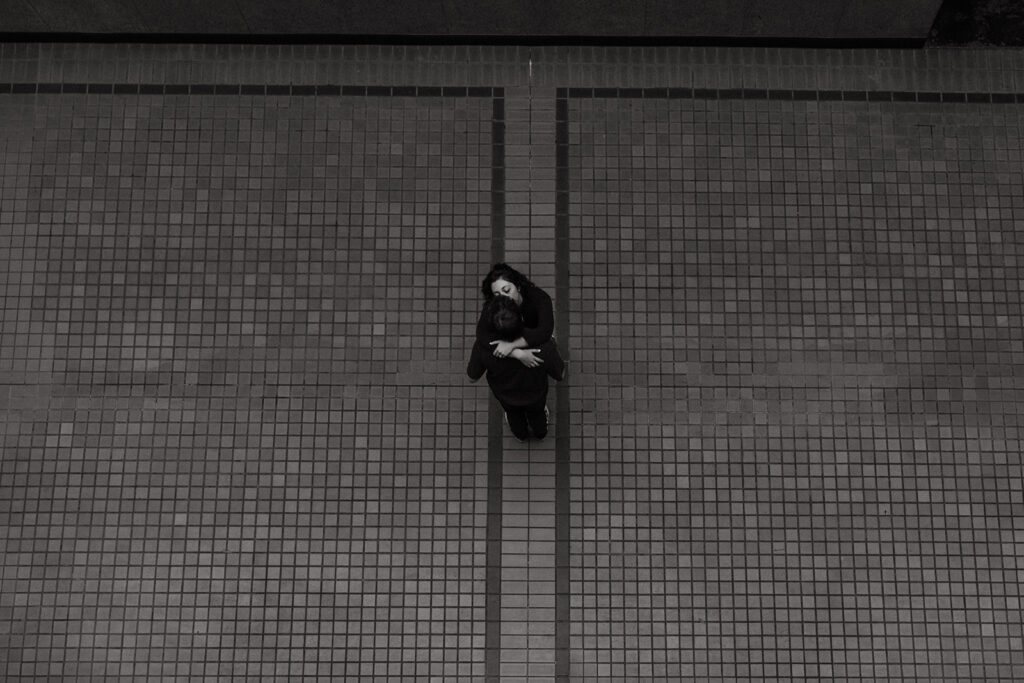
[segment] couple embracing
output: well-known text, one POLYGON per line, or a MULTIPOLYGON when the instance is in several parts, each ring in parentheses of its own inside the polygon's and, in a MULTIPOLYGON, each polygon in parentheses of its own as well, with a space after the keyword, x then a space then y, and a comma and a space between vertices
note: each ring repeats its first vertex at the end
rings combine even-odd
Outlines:
POLYGON ((470 379, 475 382, 486 373, 489 386, 504 410, 506 422, 517 440, 524 441, 531 436, 539 440, 546 437, 549 413, 546 404, 549 377, 561 382, 567 376, 567 365, 560 356, 553 336, 554 322, 551 298, 545 291, 528 280, 524 275, 505 263, 495 264, 483 281, 482 290, 485 302, 476 332, 476 337, 467 369, 470 379))

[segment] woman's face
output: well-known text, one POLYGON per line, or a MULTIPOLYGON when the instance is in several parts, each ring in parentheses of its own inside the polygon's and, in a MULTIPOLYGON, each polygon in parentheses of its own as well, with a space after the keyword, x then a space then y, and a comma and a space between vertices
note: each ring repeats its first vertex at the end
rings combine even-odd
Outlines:
POLYGON ((516 286, 507 280, 500 278, 494 281, 491 286, 492 293, 496 296, 504 296, 510 298, 518 305, 522 305, 522 295, 516 286))

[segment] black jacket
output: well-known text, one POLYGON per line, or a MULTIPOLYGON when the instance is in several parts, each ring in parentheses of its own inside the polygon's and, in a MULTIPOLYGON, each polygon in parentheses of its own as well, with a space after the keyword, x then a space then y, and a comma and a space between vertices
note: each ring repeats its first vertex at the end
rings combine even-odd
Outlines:
POLYGON ((544 401, 547 395, 549 376, 557 380, 561 378, 564 371, 564 363, 554 343, 550 339, 545 343, 535 347, 540 349, 539 357, 545 362, 537 368, 528 368, 515 358, 498 358, 493 355, 493 347, 478 340, 474 344, 467 369, 468 377, 477 381, 486 371, 488 383, 494 395, 503 403, 514 406, 524 406, 531 405, 544 401))

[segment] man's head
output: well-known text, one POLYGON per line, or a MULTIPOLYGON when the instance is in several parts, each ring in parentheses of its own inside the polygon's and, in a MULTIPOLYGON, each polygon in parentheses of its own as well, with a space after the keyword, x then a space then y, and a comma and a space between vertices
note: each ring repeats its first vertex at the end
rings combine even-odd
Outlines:
POLYGON ((499 338, 505 341, 514 341, 522 335, 523 323, 520 309, 515 301, 505 296, 496 296, 487 303, 486 319, 499 338))

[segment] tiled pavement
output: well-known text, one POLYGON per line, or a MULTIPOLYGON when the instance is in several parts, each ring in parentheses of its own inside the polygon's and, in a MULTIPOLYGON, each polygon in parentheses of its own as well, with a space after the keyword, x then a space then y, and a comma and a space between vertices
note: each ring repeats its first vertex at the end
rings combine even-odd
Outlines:
POLYGON ((126 46, 0 45, 0 251, 4 258, 0 361, 3 454, 0 458, 0 660, 4 680, 971 680, 1024 681, 1021 592, 1024 555, 1022 270, 1024 57, 1013 51, 814 51, 757 49, 126 46), (558 341, 572 363, 572 378, 552 391, 553 436, 523 447, 507 436, 486 389, 463 376, 484 272, 498 258, 520 266, 555 297, 558 341))

